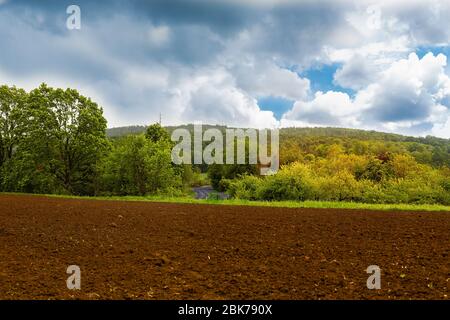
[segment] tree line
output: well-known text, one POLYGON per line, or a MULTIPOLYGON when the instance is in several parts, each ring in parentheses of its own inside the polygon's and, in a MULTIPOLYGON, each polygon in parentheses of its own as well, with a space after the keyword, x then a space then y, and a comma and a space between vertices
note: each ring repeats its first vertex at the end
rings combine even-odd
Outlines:
POLYGON ((6 192, 15 192, 86 195, 114 194, 121 195, 140 195, 162 193, 183 193, 183 183, 190 170, 182 166, 172 166, 170 157, 172 145, 167 132, 158 125, 149 127, 146 134, 128 136, 121 139, 111 140, 106 137, 107 122, 103 115, 103 110, 94 102, 73 89, 55 89, 44 84, 29 92, 15 87, 0 86, 0 190, 6 192))
MULTIPOLYGON (((0 191, 7 192, 46 193, 84 195, 188 195, 191 186, 209 183, 236 198, 262 200, 312 200, 353 201, 377 203, 433 203, 450 204, 450 140, 433 137, 411 137, 379 132, 338 128, 285 128, 280 130, 280 171, 272 176, 260 177, 256 165, 205 165, 174 165, 171 160, 171 151, 174 144, 170 138, 170 133, 178 127, 163 128, 160 124, 109 129, 101 107, 73 89, 57 89, 44 84, 29 92, 15 87, 0 86, 0 191)), ((225 133, 226 126, 204 126, 204 129, 214 127, 225 133)), ((180 127, 193 131, 193 125, 185 125, 180 127)))

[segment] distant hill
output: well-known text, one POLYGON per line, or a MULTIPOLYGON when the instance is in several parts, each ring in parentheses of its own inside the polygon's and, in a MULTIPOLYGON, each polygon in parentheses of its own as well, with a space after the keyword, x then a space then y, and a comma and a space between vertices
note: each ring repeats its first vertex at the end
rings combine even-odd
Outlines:
POLYGON ((281 129, 282 135, 292 136, 296 136, 327 137, 332 137, 353 138, 361 140, 376 140, 398 142, 414 142, 431 145, 450 144, 450 139, 439 138, 432 136, 420 137, 406 136, 398 134, 381 132, 369 130, 328 127, 316 127, 314 128, 285 128, 281 129))
MULTIPOLYGON (((330 137, 353 138, 361 140, 376 140, 398 142, 415 142, 430 145, 435 145, 450 144, 450 139, 439 138, 432 136, 420 137, 406 136, 398 134, 381 132, 370 130, 353 129, 330 127, 316 127, 312 128, 308 127, 301 128, 298 127, 294 128, 282 128, 280 131, 280 136, 289 137, 303 136, 306 137, 330 137)), ((141 126, 128 126, 112 128, 107 129, 107 137, 119 137, 131 134, 139 134, 145 132, 147 126, 141 126)), ((165 127, 170 133, 177 128, 185 128, 191 131, 193 130, 193 124, 185 124, 187 125, 173 126, 167 126, 165 127)), ((222 131, 232 127, 216 125, 203 125, 204 130, 210 128, 217 128, 222 131)))
MULTIPOLYGON (((107 129, 107 136, 113 138, 124 136, 131 134, 139 134, 144 133, 148 126, 142 126, 136 125, 138 126, 128 126, 111 128, 107 129)), ((187 125, 173 126, 164 126, 170 133, 178 128, 184 128, 193 131, 193 124, 185 124, 187 125)), ((225 126, 213 125, 209 125, 205 124, 202 125, 204 130, 210 128, 217 128, 222 131, 229 127, 225 126)))
MULTIPOLYGON (((407 153, 413 156, 417 162, 437 167, 444 165, 450 167, 450 139, 437 138, 432 136, 422 137, 415 137, 396 134, 355 129, 324 127, 317 127, 315 128, 284 128, 280 130, 280 137, 281 163, 286 163, 293 159, 297 159, 300 155, 305 156, 309 154, 316 156, 325 156, 327 148, 333 145, 340 145, 347 153, 364 154, 376 154, 381 152, 400 153, 407 153)), ((147 126, 129 126, 107 129, 107 135, 112 139, 117 139, 123 136, 134 134, 139 134, 145 132, 147 126)), ((179 126, 167 126, 166 128, 170 135, 176 128, 184 128, 193 133, 193 123, 179 126)), ((215 125, 203 125, 203 129, 214 128, 218 129, 223 132, 230 127, 215 125)))
POLYGON ((121 127, 109 128, 107 129, 106 133, 108 137, 118 137, 125 136, 131 134, 138 134, 142 133, 146 130, 147 126, 123 126, 125 127, 121 127))

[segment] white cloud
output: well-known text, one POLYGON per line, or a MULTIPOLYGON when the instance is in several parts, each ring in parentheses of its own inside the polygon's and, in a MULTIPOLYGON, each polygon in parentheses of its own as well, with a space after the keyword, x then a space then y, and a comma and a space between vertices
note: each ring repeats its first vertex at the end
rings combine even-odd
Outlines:
POLYGON ((435 136, 441 137, 450 138, 450 112, 447 111, 446 119, 448 119, 443 123, 438 123, 434 125, 431 131, 431 134, 435 136))
POLYGON ((413 0, 386 1, 383 1, 382 9, 388 20, 395 20, 393 27, 403 26, 403 28, 409 36, 414 45, 425 45, 450 44, 450 29, 448 28, 450 20, 450 2, 446 1, 433 0, 429 1, 413 0))
POLYGON ((160 47, 166 45, 170 40, 171 32, 169 27, 167 26, 151 26, 148 31, 148 34, 149 40, 152 46, 160 47))
POLYGON ((375 82, 362 90, 359 96, 360 103, 370 105, 365 117, 367 121, 393 122, 402 121, 409 121, 426 120, 431 114, 436 105, 440 103, 436 98, 437 93, 442 92, 442 86, 446 84, 449 79, 444 71, 446 64, 446 57, 442 54, 435 56, 430 53, 419 59, 415 53, 411 53, 407 59, 402 59, 392 64, 388 69, 381 73, 380 78, 375 82))
POLYGON ((349 5, 349 12, 347 16, 347 21, 366 39, 365 43, 377 42, 381 41, 386 42, 401 36, 407 36, 412 46, 423 45, 449 44, 450 40, 449 20, 450 16, 450 4, 448 1, 432 0, 427 1, 417 0, 398 0, 394 1, 388 0, 367 0, 354 2, 355 6, 352 9, 349 5))
POLYGON ((354 2, 354 6, 348 6, 347 21, 353 28, 354 37, 359 37, 359 42, 355 41, 355 45, 339 46, 332 42, 326 43, 323 50, 324 61, 328 60, 333 63, 342 63, 343 65, 335 75, 335 82, 341 86, 357 90, 362 88, 375 80, 373 76, 386 69, 399 60, 408 58, 408 54, 414 51, 419 46, 445 46, 450 44, 450 2, 436 0, 426 1, 414 0, 384 1, 367 0, 354 2))
POLYGON ((235 65, 231 68, 232 75, 236 78, 236 84, 241 88, 250 94, 255 97, 268 96, 274 96, 294 100, 299 100, 304 99, 308 96, 310 89, 310 83, 308 79, 299 77, 297 73, 291 71, 277 66, 275 64, 262 61, 254 61, 243 62, 235 65))
POLYGON ((317 93, 312 101, 297 101, 291 110, 284 115, 282 125, 299 125, 338 126, 353 127, 411 134, 436 134, 443 137, 450 137, 449 127, 450 107, 450 77, 445 73, 446 61, 445 55, 441 54, 434 56, 431 52, 420 59, 415 53, 411 53, 408 58, 396 61, 385 70, 374 75, 374 81, 358 91, 352 100, 346 93, 337 92, 317 93))
POLYGON ((244 91, 235 86, 233 77, 223 68, 210 70, 201 72, 197 72, 189 77, 179 82, 176 89, 173 93, 173 98, 170 102, 177 110, 181 111, 180 116, 180 120, 187 122, 197 122, 223 124, 227 124, 242 127, 252 127, 259 128, 276 126, 277 122, 271 111, 263 111, 258 107, 256 99, 244 91))
POLYGON ((310 101, 297 101, 291 110, 286 113, 283 117, 283 125, 285 125, 292 120, 297 121, 297 124, 306 124, 314 126, 328 125, 333 126, 356 126, 355 111, 355 107, 349 96, 345 93, 332 91, 325 92, 327 93, 317 92, 315 95, 314 99, 310 101))

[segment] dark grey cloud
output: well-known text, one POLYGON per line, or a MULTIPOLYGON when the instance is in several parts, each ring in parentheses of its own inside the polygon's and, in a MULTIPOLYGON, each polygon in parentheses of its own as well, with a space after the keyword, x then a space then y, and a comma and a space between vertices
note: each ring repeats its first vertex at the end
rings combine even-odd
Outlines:
POLYGON ((372 65, 372 61, 361 56, 357 55, 337 70, 334 76, 333 82, 337 85, 346 88, 350 88, 354 90, 358 90, 368 85, 374 81, 374 77, 376 73, 376 67, 372 65))
POLYGON ((173 26, 180 25, 202 25, 223 36, 231 36, 238 32, 258 19, 261 13, 260 9, 245 5, 245 0, 240 4, 222 1, 195 0, 191 1, 179 0, 158 0, 152 1, 138 0, 130 2, 132 8, 138 15, 147 17, 159 24, 169 24, 173 26))
POLYGON ((144 60, 140 55, 153 59, 175 60, 184 63, 208 62, 223 51, 225 42, 230 42, 242 32, 249 31, 251 38, 242 44, 246 51, 271 58, 276 57, 282 62, 291 65, 307 59, 312 59, 321 49, 323 43, 330 40, 333 30, 345 26, 345 8, 340 2, 332 3, 323 1, 295 3, 285 3, 275 6, 263 6, 256 3, 240 3, 236 1, 178 0, 156 0, 150 1, 138 0, 86 1, 47 0, 37 1, 18 0, 6 2, 0 10, 7 11, 13 16, 34 29, 60 36, 67 35, 69 31, 65 28, 66 10, 68 5, 75 4, 81 6, 83 26, 91 33, 95 33, 96 40, 106 46, 114 54, 124 53, 128 58, 144 60), (154 26, 171 26, 173 38, 169 47, 156 49, 146 45, 145 32, 149 22, 154 26))
POLYGON ((168 24, 172 26, 189 25, 200 25, 205 26, 217 33, 223 35, 231 35, 258 19, 260 10, 252 6, 224 1, 190 0, 103 0, 96 1, 86 0, 42 0, 38 1, 22 0, 7 1, 1 9, 13 11, 19 17, 26 18, 26 13, 30 11, 40 15, 51 17, 46 23, 37 27, 45 28, 49 31, 56 32, 63 32, 65 28, 60 22, 65 20, 64 12, 68 6, 74 4, 80 6, 83 11, 83 17, 87 23, 94 23, 99 20, 107 19, 113 15, 120 14, 130 17, 135 21, 144 21, 149 19, 157 24, 168 24))
POLYGON ((384 95, 380 95, 374 102, 372 108, 365 114, 365 118, 372 121, 391 122, 395 122, 409 120, 418 120, 426 118, 430 113, 434 103, 430 96, 414 96, 400 92, 391 92, 385 91, 384 95))

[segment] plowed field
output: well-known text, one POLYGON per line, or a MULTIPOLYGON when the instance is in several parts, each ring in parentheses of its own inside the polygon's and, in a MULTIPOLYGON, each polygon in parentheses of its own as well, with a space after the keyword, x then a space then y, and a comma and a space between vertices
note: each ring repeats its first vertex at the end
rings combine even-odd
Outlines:
POLYGON ((303 209, 113 201, 67 199, 32 196, 0 195, 0 299, 286 299, 448 299, 450 288, 450 214, 445 212, 391 212, 352 210, 303 209), (78 265, 81 270, 81 290, 69 290, 66 286, 68 265, 78 265), (377 264, 381 269, 381 290, 368 290, 366 267, 377 264))

